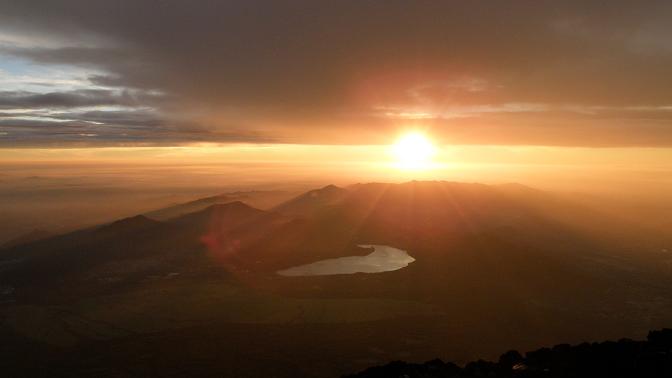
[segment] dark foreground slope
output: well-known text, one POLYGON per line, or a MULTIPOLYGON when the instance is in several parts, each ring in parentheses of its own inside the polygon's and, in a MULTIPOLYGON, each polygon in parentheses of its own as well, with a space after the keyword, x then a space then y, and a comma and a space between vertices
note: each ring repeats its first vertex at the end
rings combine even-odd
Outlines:
POLYGON ((632 377, 647 378, 672 376, 672 328, 649 332, 646 342, 623 339, 616 342, 610 341, 598 343, 584 343, 577 345, 560 344, 550 348, 543 348, 520 355, 519 351, 512 350, 502 354, 497 362, 480 360, 468 363, 463 368, 451 362, 444 362, 438 359, 419 364, 396 361, 383 366, 369 368, 362 372, 347 376, 347 378, 391 378, 395 377, 414 378, 491 377, 559 377, 584 377, 588 378, 601 377, 632 377))

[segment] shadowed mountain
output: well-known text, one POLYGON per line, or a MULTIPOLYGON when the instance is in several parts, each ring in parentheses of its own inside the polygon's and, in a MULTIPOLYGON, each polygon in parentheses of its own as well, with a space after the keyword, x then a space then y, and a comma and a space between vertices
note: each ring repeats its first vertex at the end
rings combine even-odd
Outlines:
POLYGON ((0 260, 8 262, 0 266, 3 274, 1 283, 21 287, 38 287, 49 282, 58 282, 62 287, 83 284, 90 285, 111 280, 127 282, 161 274, 191 271, 191 275, 210 270, 210 264, 225 273, 225 268, 210 261, 212 257, 221 257, 232 253, 231 245, 235 245, 236 252, 247 242, 255 239, 258 231, 284 219, 280 216, 253 208, 239 201, 213 205, 204 209, 164 222, 156 221, 140 215, 123 219, 104 225, 50 238, 0 251, 0 260))
POLYGON ((90 270, 101 264, 130 258, 137 259, 152 253, 167 253, 159 247, 165 246, 165 235, 169 234, 169 226, 139 215, 96 227, 45 239, 0 251, 0 259, 16 262, 5 267, 2 278, 4 283, 21 286, 29 286, 38 287, 49 282, 69 280, 79 276, 88 274, 90 270))
POLYGON ((150 219, 141 215, 131 217, 122 219, 100 226, 85 229, 66 234, 56 236, 0 250, 0 257, 4 259, 28 259, 72 248, 86 246, 92 244, 107 242, 108 240, 117 238, 121 235, 126 235, 139 233, 160 225, 162 223, 150 219))

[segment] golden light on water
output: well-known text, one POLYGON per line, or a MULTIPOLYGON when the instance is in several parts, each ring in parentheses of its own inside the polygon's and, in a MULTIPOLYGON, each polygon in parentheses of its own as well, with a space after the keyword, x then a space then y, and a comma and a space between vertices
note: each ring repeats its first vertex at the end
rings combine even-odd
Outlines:
POLYGON ((410 132, 400 136, 392 147, 392 153, 395 159, 397 168, 408 170, 421 170, 431 168, 436 151, 436 148, 427 136, 419 132, 410 132))

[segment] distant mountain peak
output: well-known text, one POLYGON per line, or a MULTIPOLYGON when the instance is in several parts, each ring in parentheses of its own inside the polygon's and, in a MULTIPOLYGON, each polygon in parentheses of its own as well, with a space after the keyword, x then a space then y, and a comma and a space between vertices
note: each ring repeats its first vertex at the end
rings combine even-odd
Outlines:
POLYGON ((124 218, 105 225, 97 229, 100 231, 125 231, 138 230, 153 226, 162 223, 151 219, 143 215, 135 215, 135 216, 124 218))
POLYGON ((292 194, 281 191, 252 190, 250 191, 238 191, 219 194, 169 206, 145 213, 149 218, 164 221, 173 220, 185 215, 197 212, 216 204, 224 204, 234 202, 242 202, 258 209, 268 209, 289 198, 292 194))
POLYGON ((198 228, 204 227, 207 224, 211 223, 213 219, 226 220, 236 223, 236 222, 256 217, 266 213, 265 211, 254 208, 241 201, 235 201, 224 203, 211 205, 204 209, 183 215, 169 222, 177 224, 189 224, 198 228))
POLYGON ((198 199, 184 203, 178 204, 171 206, 146 213, 145 215, 152 219, 162 220, 166 220, 179 217, 179 216, 195 212, 206 208, 211 205, 230 202, 231 198, 224 194, 212 196, 198 199))
POLYGON ((329 184, 318 190, 325 191, 335 191, 344 190, 344 189, 333 184, 329 184))
POLYGON ((330 196, 339 195, 347 192, 347 189, 342 188, 332 184, 320 188, 309 191, 305 194, 313 197, 326 196, 330 196))
POLYGON ((257 211, 261 211, 241 201, 233 201, 231 202, 215 204, 210 206, 205 210, 215 211, 238 210, 238 211, 243 210, 249 210, 257 212, 257 211))

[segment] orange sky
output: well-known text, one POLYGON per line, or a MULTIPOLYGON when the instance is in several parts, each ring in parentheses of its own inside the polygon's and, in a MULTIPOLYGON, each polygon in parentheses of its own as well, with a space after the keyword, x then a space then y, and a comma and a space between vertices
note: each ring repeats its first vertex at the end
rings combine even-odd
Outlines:
POLYGON ((606 3, 580 1, 488 2, 472 1, 366 1, 208 2, 162 1, 159 15, 155 2, 132 0, 108 2, 56 0, 47 2, 14 1, 0 4, 0 181, 2 186, 24 177, 93 177, 133 181, 143 185, 185 181, 212 186, 236 183, 401 181, 418 178, 490 182, 515 182, 562 189, 665 191, 670 181, 672 154, 672 2, 664 1, 637 2, 617 0, 606 3), (419 130, 429 135, 438 149, 432 169, 413 171, 396 169, 388 147, 406 130, 419 130))
POLYGON ((518 182, 538 187, 568 190, 620 190, 643 186, 660 193, 672 186, 672 149, 658 148, 579 148, 520 146, 437 146, 431 168, 417 171, 398 169, 390 145, 271 145, 249 144, 225 145, 202 144, 188 147, 129 147, 50 149, 5 149, 0 152, 0 165, 24 168, 4 171, 6 176, 30 176, 33 169, 35 175, 58 177, 62 175, 73 176, 119 175, 120 179, 136 170, 149 169, 157 173, 174 169, 185 177, 198 176, 200 181, 212 178, 212 184, 287 182, 334 182, 344 184, 366 181, 404 181, 412 179, 429 179, 486 182, 518 182))

